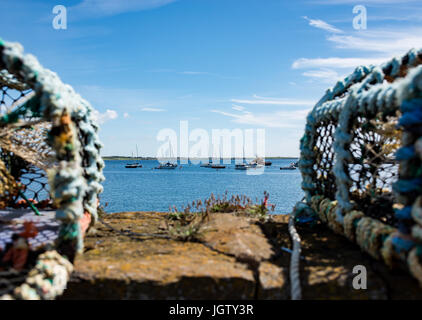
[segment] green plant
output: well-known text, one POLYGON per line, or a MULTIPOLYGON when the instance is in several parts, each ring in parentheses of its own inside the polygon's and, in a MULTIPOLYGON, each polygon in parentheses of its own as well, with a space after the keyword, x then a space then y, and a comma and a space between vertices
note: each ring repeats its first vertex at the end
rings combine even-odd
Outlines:
POLYGON ((263 201, 254 203, 248 196, 232 195, 229 199, 227 190, 223 197, 215 197, 212 192, 210 198, 203 200, 196 200, 186 206, 182 206, 181 211, 174 206, 169 208, 167 228, 170 235, 180 240, 191 240, 197 236, 200 231, 201 226, 212 213, 228 213, 236 215, 257 218, 261 221, 267 221, 269 218, 269 212, 275 210, 275 205, 268 205, 269 194, 265 190, 263 201))

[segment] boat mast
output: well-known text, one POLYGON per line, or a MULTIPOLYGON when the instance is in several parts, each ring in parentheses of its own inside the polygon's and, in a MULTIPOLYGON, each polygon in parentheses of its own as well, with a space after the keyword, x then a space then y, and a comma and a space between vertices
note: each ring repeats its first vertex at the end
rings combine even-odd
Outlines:
POLYGON ((247 162, 245 160, 245 153, 244 142, 243 145, 243 163, 247 162))
POLYGON ((222 144, 220 144, 220 151, 219 149, 220 153, 219 151, 220 155, 220 160, 219 164, 222 164, 223 163, 222 158, 222 144))
POLYGON ((172 152, 171 140, 169 138, 169 146, 170 160, 168 161, 169 163, 171 159, 172 160, 173 157, 172 152))

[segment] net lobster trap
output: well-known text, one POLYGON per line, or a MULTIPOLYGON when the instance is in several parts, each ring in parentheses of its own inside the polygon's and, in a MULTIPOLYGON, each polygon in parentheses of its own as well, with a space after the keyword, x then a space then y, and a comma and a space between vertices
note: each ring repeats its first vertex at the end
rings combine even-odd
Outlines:
POLYGON ((405 267, 422 285, 422 103, 422 51, 411 50, 400 59, 396 58, 380 66, 359 67, 350 75, 329 89, 308 115, 304 135, 301 140, 301 154, 299 165, 302 176, 302 188, 305 193, 305 201, 296 205, 295 214, 310 212, 315 214, 335 232, 343 235, 355 242, 375 259, 383 260, 390 268, 405 267))
MULTIPOLYGON (((100 155, 101 144, 97 135, 98 127, 93 117, 93 110, 89 103, 83 99, 68 85, 64 85, 55 73, 42 67, 34 56, 25 54, 20 44, 4 42, 0 38, 0 192, 0 219, 5 216, 10 216, 27 208, 34 215, 52 214, 58 222, 57 239, 53 245, 40 250, 34 258, 35 262, 27 270, 11 271, 3 266, 0 270, 0 299, 51 299, 62 293, 73 268, 72 263, 76 253, 83 248, 83 234, 86 228, 83 223, 93 225, 97 219, 98 196, 102 191, 101 183, 104 179, 102 172, 104 163, 100 155)), ((16 254, 29 244, 19 237, 32 237, 37 232, 31 223, 26 223, 22 232, 14 237, 12 245, 16 250, 2 255, 3 260, 9 253, 8 258, 17 263, 22 255, 16 254)))

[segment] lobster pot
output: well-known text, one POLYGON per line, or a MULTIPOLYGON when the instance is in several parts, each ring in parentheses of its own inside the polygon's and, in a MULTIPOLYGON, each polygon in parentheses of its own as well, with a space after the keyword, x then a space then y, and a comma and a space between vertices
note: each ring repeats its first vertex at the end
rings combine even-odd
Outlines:
POLYGON ((337 233, 342 234, 358 244, 373 257, 385 261, 390 267, 405 266, 422 284, 422 162, 422 51, 411 50, 402 59, 395 58, 381 66, 359 67, 350 75, 329 90, 308 115, 304 135, 301 141, 301 156, 299 164, 303 180, 302 187, 305 192, 305 202, 311 207, 318 217, 337 233))
POLYGON ((41 115, 31 111, 27 113, 23 105, 35 95, 34 91, 24 83, 20 83, 15 77, 3 69, 0 74, 1 95, 0 106, 0 113, 2 121, 0 145, 0 160, 3 188, 8 190, 0 195, 0 209, 17 208, 28 205, 22 197, 26 198, 39 208, 53 207, 47 179, 47 170, 57 166, 54 152, 47 142, 48 133, 51 129, 51 123, 43 119, 41 115), (17 113, 22 111, 21 116, 17 113))
POLYGON ((38 269, 27 273, 40 281, 28 280, 3 297, 10 298, 53 298, 62 292, 72 268, 72 261, 76 253, 82 249, 83 243, 79 219, 87 215, 91 215, 91 224, 95 223, 97 216, 98 196, 102 191, 101 183, 104 179, 102 172, 104 163, 100 156, 101 144, 97 135, 98 127, 93 117, 93 110, 89 103, 83 99, 68 85, 63 84, 55 73, 42 67, 33 55, 25 55, 20 44, 4 42, 0 38, 0 207, 0 213, 28 207, 36 214, 43 210, 53 210, 60 225, 60 231, 54 248, 39 257, 38 269), (43 287, 42 279, 51 284, 43 287), (52 270, 63 270, 56 275, 52 270))

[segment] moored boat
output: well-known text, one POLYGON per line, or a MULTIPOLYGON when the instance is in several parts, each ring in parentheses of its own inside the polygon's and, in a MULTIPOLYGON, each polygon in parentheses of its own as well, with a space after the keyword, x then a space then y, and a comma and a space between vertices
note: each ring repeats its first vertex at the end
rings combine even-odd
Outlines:
POLYGON ((212 164, 212 159, 210 156, 208 163, 202 163, 201 162, 200 167, 211 168, 212 164))
POLYGON ((246 163, 242 163, 240 164, 236 164, 235 166, 235 170, 246 170, 252 167, 246 163))
POLYGON ((164 164, 160 164, 157 168, 156 166, 155 169, 165 169, 169 170, 177 168, 178 165, 173 163, 168 162, 164 164))
POLYGON ((295 170, 297 169, 296 164, 297 163, 291 163, 290 166, 284 167, 280 167, 280 170, 295 170))
POLYGON ((213 169, 225 169, 226 167, 227 166, 221 163, 223 163, 223 159, 221 153, 222 155, 221 144, 220 147, 220 163, 212 163, 212 158, 209 158, 209 163, 205 165, 200 165, 202 166, 213 169))
MULTIPOLYGON (((178 167, 178 164, 176 163, 172 163, 169 161, 168 160, 165 164, 161 163, 154 169, 159 169, 170 170, 174 169, 178 167)), ((169 145, 170 159, 174 158, 173 157, 171 141, 169 141, 169 145)))
POLYGON ((222 169, 226 168, 226 166, 221 164, 211 164, 210 168, 215 169, 222 169))
POLYGON ((253 167, 251 163, 247 163, 246 159, 245 158, 245 151, 243 146, 243 162, 239 164, 236 164, 235 166, 235 170, 247 170, 252 168, 253 167))
POLYGON ((253 169, 263 168, 265 165, 265 161, 264 159, 257 156, 256 157, 256 158, 252 160, 249 164, 250 168, 253 169))
MULTIPOLYGON (((139 160, 138 153, 138 147, 136 144, 136 159, 138 159, 138 162, 128 163, 125 165, 125 168, 141 168, 143 167, 139 160)), ((132 159, 133 157, 133 151, 132 153, 132 159)))
POLYGON ((134 163, 129 163, 125 165, 125 168, 142 168, 142 164, 134 163))
MULTIPOLYGON (((136 154, 136 159, 138 159, 138 162, 128 163, 125 165, 125 168, 141 168, 143 167, 139 160, 138 155, 138 147, 136 144, 136 150, 137 156, 136 154)), ((133 151, 132 153, 132 159, 133 157, 133 151)))

